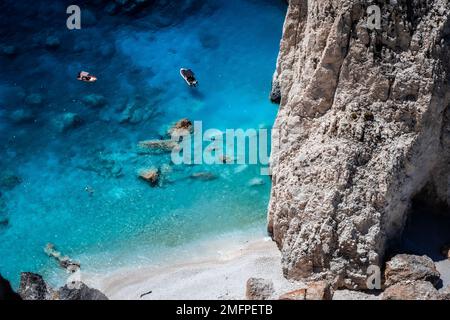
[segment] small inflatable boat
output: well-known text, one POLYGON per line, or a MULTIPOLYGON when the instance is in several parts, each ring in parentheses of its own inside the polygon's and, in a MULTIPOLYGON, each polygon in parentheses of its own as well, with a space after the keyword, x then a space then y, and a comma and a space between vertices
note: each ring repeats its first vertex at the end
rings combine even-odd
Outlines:
POLYGON ((180 74, 184 79, 188 85, 192 87, 196 87, 198 85, 198 81, 196 80, 195 75, 191 69, 180 68, 180 74))
POLYGON ((92 75, 87 72, 83 71, 82 71, 78 74, 77 78, 79 81, 88 82, 93 82, 97 81, 97 77, 96 77, 92 75))

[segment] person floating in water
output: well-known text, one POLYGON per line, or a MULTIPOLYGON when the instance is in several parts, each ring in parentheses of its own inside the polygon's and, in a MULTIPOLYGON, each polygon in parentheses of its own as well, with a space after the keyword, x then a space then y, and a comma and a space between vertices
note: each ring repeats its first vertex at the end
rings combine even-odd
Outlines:
POLYGON ((198 82, 193 71, 190 69, 181 68, 180 71, 180 75, 184 78, 188 85, 192 87, 196 87, 198 84, 198 82))
POLYGON ((82 71, 78 73, 77 79, 80 81, 89 82, 93 82, 97 81, 97 78, 94 76, 85 71, 82 71))

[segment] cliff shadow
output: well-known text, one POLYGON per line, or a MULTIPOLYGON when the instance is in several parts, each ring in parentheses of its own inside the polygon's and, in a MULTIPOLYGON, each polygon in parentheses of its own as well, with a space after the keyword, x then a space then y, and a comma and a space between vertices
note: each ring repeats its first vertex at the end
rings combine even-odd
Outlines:
POLYGON ((397 254, 402 254, 425 255, 431 258, 435 263, 438 270, 441 274, 441 278, 442 282, 439 286, 445 286, 450 284, 450 259, 444 255, 444 248, 450 244, 450 210, 445 204, 431 202, 430 199, 436 199, 430 196, 429 192, 424 190, 413 199, 411 207, 403 233, 394 243, 392 243, 386 257, 387 259, 397 254))

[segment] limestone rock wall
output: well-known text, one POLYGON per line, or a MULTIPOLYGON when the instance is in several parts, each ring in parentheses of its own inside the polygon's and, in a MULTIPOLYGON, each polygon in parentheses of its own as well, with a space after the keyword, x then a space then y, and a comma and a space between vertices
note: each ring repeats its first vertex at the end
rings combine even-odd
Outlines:
POLYGON ((268 228, 282 251, 283 268, 286 276, 296 279, 329 279, 336 287, 365 288, 367 266, 382 265, 387 242, 400 235, 406 219, 411 198, 427 185, 432 185, 437 201, 449 204, 450 108, 450 49, 450 7, 447 0, 412 1, 290 0, 277 66, 273 81, 274 93, 279 89, 281 102, 275 125, 277 132, 273 136, 273 145, 278 146, 272 155, 273 184, 268 219, 268 228), (370 3, 380 5, 382 13, 381 31, 367 29, 367 7, 370 3))

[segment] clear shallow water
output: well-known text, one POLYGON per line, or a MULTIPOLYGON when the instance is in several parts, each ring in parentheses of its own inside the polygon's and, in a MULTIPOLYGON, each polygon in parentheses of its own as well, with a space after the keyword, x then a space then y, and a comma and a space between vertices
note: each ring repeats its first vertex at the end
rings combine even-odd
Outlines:
MULTIPOLYGON (((273 124, 277 108, 268 102, 271 76, 274 68, 285 10, 282 0, 213 0, 170 22, 158 10, 137 19, 120 18, 97 14, 97 23, 91 22, 80 31, 67 31, 58 24, 59 20, 40 20, 33 25, 26 21, 16 28, 21 32, 1 32, 1 45, 14 43, 20 53, 14 58, 0 57, 3 71, 0 80, 0 138, 5 142, 1 147, 1 164, 5 175, 18 175, 22 182, 11 190, 2 188, 2 198, 6 206, 1 215, 9 221, 8 225, 0 227, 0 272, 17 286, 20 271, 37 271, 54 282, 63 282, 64 274, 42 251, 47 242, 54 243, 63 253, 80 260, 84 269, 113 268, 132 263, 156 263, 180 246, 216 235, 248 228, 264 230, 270 183, 267 177, 263 186, 249 187, 248 182, 259 175, 259 166, 222 165, 218 166, 172 166, 167 176, 173 182, 164 184, 162 188, 152 188, 136 178, 139 169, 170 164, 169 155, 140 155, 135 148, 139 140, 158 138, 168 124, 181 118, 203 121, 204 128, 256 128, 273 124), (81 127, 61 133, 55 120, 64 112, 77 112, 85 121, 81 127), (180 67, 191 67, 196 73, 201 86, 191 91, 177 73, 180 67), (98 84, 88 85, 75 81, 73 76, 82 68, 99 76, 98 84), (11 114, 18 109, 30 110, 35 121, 25 123, 12 123, 11 114), (220 178, 212 181, 194 181, 187 178, 192 172, 209 170, 220 178), (81 101, 89 94, 101 94, 107 101, 103 107, 90 107, 81 101), (48 49, 41 43, 54 34, 62 42, 57 49, 48 49), (43 102, 30 102, 32 94, 39 94, 43 102), (124 116, 127 105, 131 108, 131 121, 124 116), (86 185, 92 187, 95 193, 91 197, 85 190, 86 185)), ((65 12, 62 3, 38 1, 37 10, 41 12, 65 12)))

